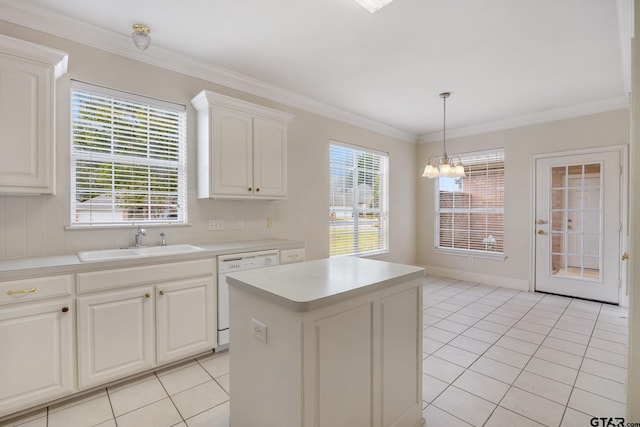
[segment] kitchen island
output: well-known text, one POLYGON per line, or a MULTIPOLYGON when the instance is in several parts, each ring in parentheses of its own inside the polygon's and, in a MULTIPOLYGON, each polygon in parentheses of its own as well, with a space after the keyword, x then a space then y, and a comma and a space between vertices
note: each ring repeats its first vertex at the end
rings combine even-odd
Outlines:
POLYGON ((230 378, 232 394, 230 420, 231 427, 277 426, 282 427, 413 427, 422 425, 422 289, 423 268, 352 257, 341 257, 232 273, 226 278, 230 288, 230 378))

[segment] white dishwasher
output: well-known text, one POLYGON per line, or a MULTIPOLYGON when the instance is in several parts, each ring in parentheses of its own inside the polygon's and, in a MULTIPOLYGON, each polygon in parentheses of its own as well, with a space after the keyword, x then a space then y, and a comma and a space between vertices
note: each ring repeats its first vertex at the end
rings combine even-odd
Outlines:
POLYGON ((279 250, 265 250, 255 252, 237 253, 218 256, 218 278, 217 289, 218 311, 218 349, 227 347, 229 343, 229 289, 226 280, 227 273, 277 265, 279 264, 279 250))

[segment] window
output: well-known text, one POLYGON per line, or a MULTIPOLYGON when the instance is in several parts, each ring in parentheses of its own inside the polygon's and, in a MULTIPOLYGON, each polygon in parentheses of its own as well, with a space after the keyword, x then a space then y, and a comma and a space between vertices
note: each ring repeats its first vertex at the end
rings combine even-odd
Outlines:
POLYGON ((388 154, 337 143, 330 143, 329 224, 330 246, 330 256, 361 254, 370 254, 388 252, 388 154))
POLYGON ((71 225, 92 225, 158 223, 186 223, 186 142, 185 138, 186 108, 182 106, 90 85, 73 82, 71 93, 71 225))
POLYGON ((465 154, 460 156, 465 167, 467 177, 459 178, 439 178, 436 182, 438 189, 436 196, 436 248, 485 253, 503 254, 504 250, 504 150, 495 150, 486 152, 465 154))

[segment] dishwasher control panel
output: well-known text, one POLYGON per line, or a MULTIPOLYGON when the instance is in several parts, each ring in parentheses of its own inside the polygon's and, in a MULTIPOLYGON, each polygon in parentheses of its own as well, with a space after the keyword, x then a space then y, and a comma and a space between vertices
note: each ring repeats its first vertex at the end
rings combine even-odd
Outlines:
POLYGON ((278 250, 265 250, 267 251, 262 251, 234 254, 222 255, 218 256, 218 273, 222 274, 234 271, 239 271, 270 266, 279 264, 279 254, 278 250))

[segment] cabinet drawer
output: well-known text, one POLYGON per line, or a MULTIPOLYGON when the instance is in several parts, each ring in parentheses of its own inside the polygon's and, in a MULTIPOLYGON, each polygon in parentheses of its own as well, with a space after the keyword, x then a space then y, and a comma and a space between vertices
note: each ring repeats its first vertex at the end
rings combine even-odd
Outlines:
POLYGON ((200 276, 215 275, 215 259, 199 260, 173 263, 107 270, 103 270, 94 272, 80 273, 77 276, 77 293, 82 293, 100 290, 127 287, 134 285, 153 284, 159 282, 165 282, 171 280, 200 276))
POLYGON ((25 301, 28 301, 51 297, 71 295, 73 282, 73 276, 68 275, 58 276, 0 282, 0 304, 7 304, 25 301))
POLYGON ((280 264, 286 264, 290 263, 301 262, 305 260, 305 248, 296 249, 280 250, 280 264))

